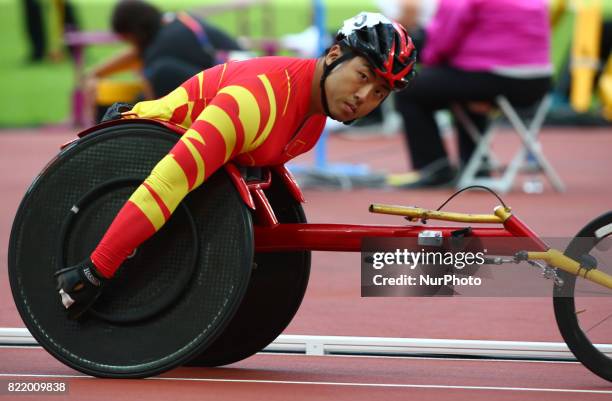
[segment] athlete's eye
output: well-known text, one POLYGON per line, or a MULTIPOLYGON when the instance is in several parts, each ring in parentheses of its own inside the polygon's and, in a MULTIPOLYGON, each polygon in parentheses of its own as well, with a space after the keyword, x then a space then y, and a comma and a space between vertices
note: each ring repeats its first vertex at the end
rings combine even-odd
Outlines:
POLYGON ((361 72, 359 72, 360 77, 362 81, 367 81, 367 77, 368 79, 367 75, 361 72))
POLYGON ((375 90, 375 95, 379 101, 385 99, 388 94, 388 90, 379 88, 375 90))

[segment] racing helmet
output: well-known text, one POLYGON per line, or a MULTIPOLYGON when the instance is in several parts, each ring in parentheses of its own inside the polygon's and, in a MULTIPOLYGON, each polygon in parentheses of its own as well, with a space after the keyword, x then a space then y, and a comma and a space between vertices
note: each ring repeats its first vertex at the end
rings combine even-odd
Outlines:
POLYGON ((366 58, 371 64, 376 74, 387 81, 391 89, 398 91, 404 89, 415 73, 414 66, 416 59, 416 49, 405 28, 398 23, 387 18, 381 14, 375 13, 363 12, 352 18, 346 20, 336 36, 336 43, 342 47, 366 58))
POLYGON ((344 21, 343 25, 336 34, 335 43, 341 46, 343 54, 331 63, 325 66, 320 82, 322 101, 325 113, 331 117, 328 106, 324 83, 328 75, 341 63, 357 56, 362 56, 368 60, 376 74, 385 80, 393 91, 400 91, 406 88, 409 82, 415 75, 414 67, 416 60, 417 51, 405 28, 398 23, 378 13, 362 12, 355 16, 344 21))

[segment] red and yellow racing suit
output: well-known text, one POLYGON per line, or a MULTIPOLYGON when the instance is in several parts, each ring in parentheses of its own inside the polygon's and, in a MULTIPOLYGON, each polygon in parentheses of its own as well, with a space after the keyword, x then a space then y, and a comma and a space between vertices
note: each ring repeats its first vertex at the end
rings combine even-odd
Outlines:
POLYGON ((188 80, 166 96, 157 100, 141 102, 134 106, 132 113, 141 118, 149 118, 172 122, 188 129, 174 147, 154 168, 121 209, 91 256, 92 261, 103 276, 110 278, 129 254, 164 225, 183 198, 202 183, 222 165, 231 160, 241 165, 260 166, 281 164, 313 147, 321 134, 326 118, 323 114, 308 115, 316 59, 303 60, 285 57, 265 57, 252 60, 226 63, 203 71, 188 80))

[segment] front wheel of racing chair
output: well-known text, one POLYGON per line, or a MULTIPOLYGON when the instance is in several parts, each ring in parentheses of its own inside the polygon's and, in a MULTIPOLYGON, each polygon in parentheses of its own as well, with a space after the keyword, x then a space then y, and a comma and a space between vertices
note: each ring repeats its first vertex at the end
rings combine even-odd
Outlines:
POLYGON ((236 313, 249 284, 253 259, 253 231, 251 215, 225 172, 221 169, 186 197, 165 226, 137 249, 123 265, 90 311, 76 321, 68 319, 55 288, 54 272, 83 260, 92 252, 119 209, 160 159, 167 154, 179 138, 178 134, 152 121, 123 120, 100 126, 62 150, 43 170, 30 186, 21 203, 13 224, 9 248, 9 278, 15 304, 26 326, 39 344, 60 361, 84 373, 101 377, 132 378, 156 375, 180 365, 202 352, 217 340, 236 313))

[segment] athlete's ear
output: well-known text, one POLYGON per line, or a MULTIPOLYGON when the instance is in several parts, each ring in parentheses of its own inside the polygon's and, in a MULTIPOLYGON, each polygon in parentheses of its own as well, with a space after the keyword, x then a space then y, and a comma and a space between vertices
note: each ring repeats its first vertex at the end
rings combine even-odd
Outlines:
POLYGON ((325 56, 325 64, 328 65, 330 64, 342 55, 342 51, 340 46, 341 45, 335 44, 334 45, 330 47, 325 56))

